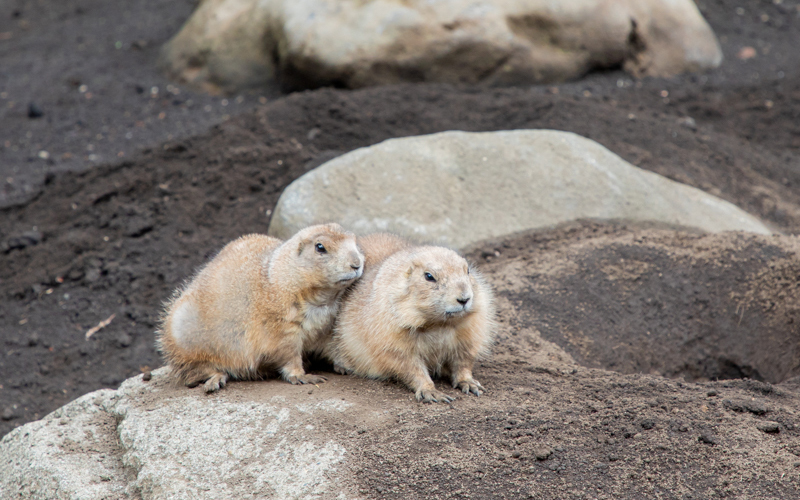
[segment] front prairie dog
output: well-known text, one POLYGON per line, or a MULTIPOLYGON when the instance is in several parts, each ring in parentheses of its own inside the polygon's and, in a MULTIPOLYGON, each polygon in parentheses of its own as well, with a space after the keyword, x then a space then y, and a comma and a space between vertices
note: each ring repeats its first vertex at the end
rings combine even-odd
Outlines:
POLYGON ((345 289, 362 275, 364 258, 357 246, 355 236, 334 223, 308 227, 284 242, 272 237, 254 234, 242 237, 230 243, 209 263, 168 303, 157 340, 159 348, 182 381, 191 388, 204 381, 207 393, 224 387, 229 377, 240 379, 257 378, 264 369, 278 369, 283 378, 293 384, 318 383, 325 381, 324 377, 306 374, 303 367, 303 354, 322 350, 329 338, 333 320, 338 311, 340 298, 345 289))
POLYGON ((374 234, 359 239, 359 246, 366 256, 366 274, 347 293, 334 327, 334 339, 327 354, 338 371, 378 379, 394 378, 406 384, 415 394, 417 399, 426 402, 451 402, 453 398, 435 389, 431 374, 448 373, 453 387, 466 393, 481 394, 483 387, 472 375, 472 367, 477 358, 488 353, 495 327, 493 299, 490 287, 476 271, 470 268, 466 260, 452 250, 435 246, 414 246, 397 236, 386 234, 374 234))

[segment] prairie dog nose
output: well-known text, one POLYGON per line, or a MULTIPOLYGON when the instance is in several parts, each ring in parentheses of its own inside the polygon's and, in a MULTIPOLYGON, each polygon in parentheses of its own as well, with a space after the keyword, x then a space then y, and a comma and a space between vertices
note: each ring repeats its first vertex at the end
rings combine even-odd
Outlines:
POLYGON ((458 303, 462 305, 462 306, 465 305, 471 300, 471 296, 462 296, 456 299, 458 303))
POLYGON ((355 252, 351 252, 349 256, 350 266, 352 269, 357 270, 362 267, 363 263, 363 258, 360 253, 355 252))

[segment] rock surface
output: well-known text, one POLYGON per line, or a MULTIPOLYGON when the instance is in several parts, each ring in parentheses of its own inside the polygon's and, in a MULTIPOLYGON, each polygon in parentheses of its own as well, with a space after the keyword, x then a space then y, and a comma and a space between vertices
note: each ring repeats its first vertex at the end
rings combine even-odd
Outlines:
MULTIPOLYGON (((734 235, 695 236, 669 231, 623 229, 583 222, 572 230, 524 235, 498 244, 487 242, 470 252, 496 290, 501 322, 494 356, 476 366, 475 375, 489 390, 480 398, 458 394, 453 405, 425 405, 415 402, 412 393, 400 385, 326 373, 330 381, 317 387, 293 386, 280 381, 234 382, 214 396, 173 384, 164 369, 156 370, 148 383, 140 376, 127 380, 117 391, 105 390, 88 394, 40 420, 15 429, 0 440, 0 498, 52 499, 315 498, 656 498, 792 498, 800 486, 800 472, 794 465, 800 456, 800 385, 793 381, 775 385, 748 379, 693 383, 653 375, 627 374, 582 367, 563 349, 543 338, 539 324, 526 318, 551 307, 524 294, 534 286, 558 295, 595 245, 615 250, 626 237, 645 252, 661 247, 727 246, 734 252, 727 257, 744 260, 756 256, 751 246, 736 247, 741 238, 784 247, 790 238, 734 235)), ((624 267, 613 276, 633 282, 637 266, 624 267)), ((788 342, 767 334, 761 341, 773 344, 772 353, 788 342)), ((624 302, 628 290, 621 287, 613 297, 624 302)), ((696 283, 707 283, 705 274, 693 273, 696 283)), ((736 268, 732 280, 747 288, 736 268)), ((562 328, 580 333, 578 322, 562 328)), ((619 324, 626 321, 625 314, 613 313, 619 324)), ((774 321, 784 317, 770 310, 774 321)), ((440 382, 441 390, 456 394, 440 382)), ((659 324, 648 314, 650 325, 659 324)), ((653 330, 655 336, 670 333, 653 330)))
POLYGON ((164 47, 161 66, 173 77, 214 90, 232 90, 264 85, 273 78, 290 87, 342 85, 352 88, 386 83, 429 81, 459 83, 512 84, 561 81, 576 78, 593 69, 621 66, 636 76, 661 76, 716 67, 721 63, 722 53, 714 35, 691 0, 591 0, 548 2, 540 0, 474 1, 470 0, 422 1, 374 0, 365 2, 352 0, 204 0, 177 35, 164 47))
POLYGON ((359 234, 389 230, 417 240, 460 248, 485 239, 536 228, 544 228, 579 219, 633 220, 687 227, 710 232, 737 230, 767 234, 771 231, 759 221, 732 204, 698 190, 633 166, 595 142, 571 133, 545 130, 518 130, 486 133, 446 132, 424 136, 388 140, 377 145, 357 150, 332 160, 297 179, 282 194, 270 223, 269 234, 286 239, 305 226, 335 220, 359 234))

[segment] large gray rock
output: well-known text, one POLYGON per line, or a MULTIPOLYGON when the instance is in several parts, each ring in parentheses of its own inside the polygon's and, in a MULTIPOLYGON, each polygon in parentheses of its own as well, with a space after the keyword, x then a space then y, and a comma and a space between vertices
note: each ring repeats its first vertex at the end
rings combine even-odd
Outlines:
POLYGON ((513 84, 574 79, 593 69, 620 66, 635 75, 663 76, 719 66, 722 56, 718 42, 692 0, 578 0, 565 1, 525 0, 446 0, 433 2, 424 0, 204 0, 177 35, 164 48, 161 65, 173 77, 217 91, 259 86, 277 77, 286 85, 304 87, 334 84, 354 87, 408 81, 429 81, 459 83, 513 84))
POLYGON ((209 397, 200 392, 175 387, 169 380, 166 368, 154 372, 153 381, 145 384, 140 377, 129 379, 117 391, 103 390, 84 396, 42 419, 12 431, 0 443, 0 499, 65 499, 144 498, 151 499, 335 498, 338 492, 349 492, 332 474, 346 453, 340 438, 318 431, 319 423, 342 418, 342 412, 351 405, 340 398, 311 398, 290 402, 284 395, 289 386, 279 387, 276 395, 253 394, 256 398, 242 397, 231 390, 221 398, 209 397))
POLYGON ((305 226, 333 220, 360 234, 388 230, 418 240, 461 248, 480 240, 531 229, 552 227, 576 219, 624 220, 659 223, 713 232, 736 230, 767 234, 771 231, 761 222, 732 204, 693 188, 631 165, 601 145, 572 133, 546 130, 520 130, 482 133, 452 132, 389 140, 373 146, 356 150, 328 162, 304 175, 289 185, 279 199, 270 224, 269 234, 285 239, 305 226))

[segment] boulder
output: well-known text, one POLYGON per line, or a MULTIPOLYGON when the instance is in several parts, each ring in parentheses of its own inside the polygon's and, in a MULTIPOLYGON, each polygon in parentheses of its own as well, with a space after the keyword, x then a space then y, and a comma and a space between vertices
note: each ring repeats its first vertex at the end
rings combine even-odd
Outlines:
POLYGON ((390 140, 340 156, 303 175, 286 188, 276 205, 268 234, 281 238, 287 238, 306 225, 335 221, 359 234, 381 231, 393 232, 420 241, 460 248, 481 240, 531 229, 546 228, 577 219, 625 220, 655 223, 712 232, 736 230, 767 234, 771 231, 757 219, 731 204, 704 192, 631 165, 601 145, 572 133, 546 130, 519 130, 481 133, 449 132, 390 140))
POLYGON ((164 47, 160 65, 174 78, 216 91, 231 91, 262 85, 277 79, 285 86, 301 88, 335 84, 352 88, 389 83, 423 81, 499 85, 562 81, 579 77, 594 69, 621 67, 636 76, 662 76, 717 67, 722 57, 718 41, 692 0, 583 0, 577 1, 511 0, 449 0, 433 2, 421 0, 204 0, 183 27, 164 47))

